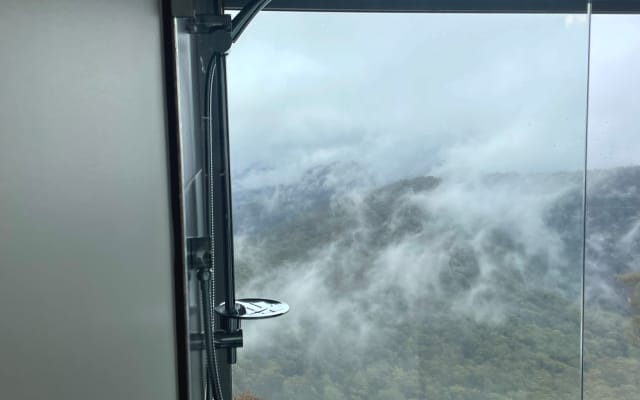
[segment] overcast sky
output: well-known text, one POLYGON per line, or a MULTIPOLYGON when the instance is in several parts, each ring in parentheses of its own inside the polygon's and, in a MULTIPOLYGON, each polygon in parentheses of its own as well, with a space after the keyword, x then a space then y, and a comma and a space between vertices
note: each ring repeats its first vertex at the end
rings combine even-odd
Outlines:
MULTIPOLYGON (((233 175, 246 187, 289 182, 311 167, 336 161, 356 161, 382 182, 416 175, 479 172, 540 172, 582 169, 584 148, 587 86, 587 20, 584 16, 540 15, 352 14, 266 12, 259 14, 232 49, 228 66, 233 175)), ((640 164, 640 17, 594 15, 591 53, 590 166, 594 168, 640 164)))

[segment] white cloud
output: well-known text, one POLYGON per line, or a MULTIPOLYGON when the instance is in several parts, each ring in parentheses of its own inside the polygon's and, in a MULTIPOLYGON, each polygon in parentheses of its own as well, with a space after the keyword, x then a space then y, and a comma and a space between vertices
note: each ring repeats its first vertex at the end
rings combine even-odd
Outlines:
MULTIPOLYGON (((272 179, 291 180, 314 164, 351 160, 366 166, 381 180, 427 173, 435 168, 462 167, 490 172, 572 170, 582 168, 586 115, 587 19, 580 15, 422 15, 262 13, 232 50, 229 64, 232 162, 236 172, 257 164, 270 167, 272 179)), ((635 72, 640 66, 640 24, 619 23, 617 17, 593 16, 593 33, 591 115, 592 167, 620 165, 639 162, 640 121, 633 110, 639 107, 640 80, 635 72)))

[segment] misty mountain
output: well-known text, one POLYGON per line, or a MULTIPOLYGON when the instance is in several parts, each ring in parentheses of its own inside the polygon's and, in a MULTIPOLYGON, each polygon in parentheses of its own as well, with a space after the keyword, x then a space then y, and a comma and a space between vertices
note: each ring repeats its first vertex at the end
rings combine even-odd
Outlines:
POLYGON ((288 184, 266 185, 262 182, 263 178, 271 173, 273 169, 263 166, 249 168, 234 176, 234 230, 239 233, 257 232, 270 227, 275 224, 294 219, 301 214, 310 210, 328 206, 330 199, 334 196, 346 193, 357 188, 368 187, 372 185, 373 179, 365 173, 362 166, 354 162, 337 162, 329 164, 316 166, 303 172, 301 177, 288 184))
MULTIPOLYGON (((583 177, 581 173, 468 175, 452 177, 416 177, 378 186, 356 181, 359 172, 337 179, 348 167, 332 165, 308 170, 298 182, 235 194, 235 217, 245 216, 236 227, 237 277, 241 296, 262 295, 281 298, 291 304, 293 310, 282 319, 245 327, 247 342, 261 343, 242 351, 236 373, 236 389, 256 392, 264 399, 572 399, 579 395, 580 340, 583 227, 583 177)), ((636 263, 640 252, 639 167, 590 172, 587 201, 587 248, 585 358, 588 396, 617 387, 618 399, 632 399, 640 383, 627 369, 639 365, 640 352, 626 334, 630 311, 625 290, 616 278, 621 273, 640 269, 636 263)))

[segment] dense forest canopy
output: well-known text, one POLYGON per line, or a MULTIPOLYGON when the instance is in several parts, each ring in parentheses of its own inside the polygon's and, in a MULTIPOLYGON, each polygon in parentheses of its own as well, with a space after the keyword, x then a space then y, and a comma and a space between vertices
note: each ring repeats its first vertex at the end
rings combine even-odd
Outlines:
MULTIPOLYGON (((346 165, 328 165, 308 171, 298 183, 235 194, 237 276, 240 296, 269 295, 291 303, 292 312, 278 320, 244 325, 246 348, 239 352, 239 363, 234 369, 234 388, 237 400, 339 400, 404 399, 463 400, 576 399, 580 397, 580 378, 583 226, 582 173, 535 174, 499 174, 455 180, 422 176, 373 187, 335 178, 346 165)), ((591 172, 587 206, 586 297, 584 343, 585 399, 637 400, 640 387, 640 284, 638 257, 640 253, 640 167, 591 172)))

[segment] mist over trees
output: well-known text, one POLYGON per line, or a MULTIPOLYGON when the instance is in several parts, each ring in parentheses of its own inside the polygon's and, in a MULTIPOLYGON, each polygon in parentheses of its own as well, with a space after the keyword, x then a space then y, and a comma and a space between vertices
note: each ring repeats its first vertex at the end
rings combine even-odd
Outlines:
MULTIPOLYGON (((244 325, 246 347, 239 352, 234 372, 234 389, 238 400, 338 399, 360 400, 447 399, 456 400, 575 399, 580 397, 580 353, 582 286, 582 173, 508 174, 446 178, 421 176, 372 187, 338 179, 344 164, 309 170, 298 183, 236 194, 236 265, 239 296, 265 295, 289 302, 292 312, 276 320, 244 325)), ((638 258, 640 251, 640 167, 591 172, 587 210, 586 297, 584 341, 585 398, 596 400, 635 400, 640 386, 640 280, 638 258)))

